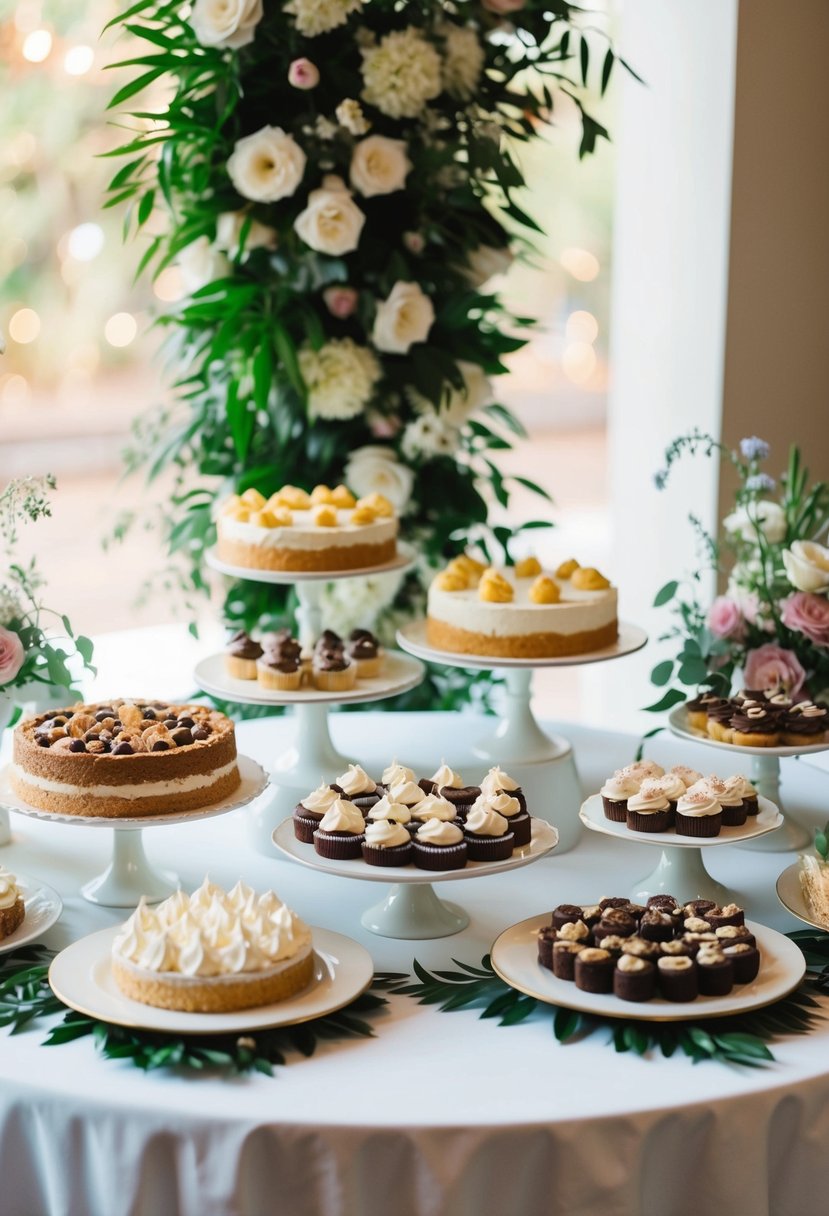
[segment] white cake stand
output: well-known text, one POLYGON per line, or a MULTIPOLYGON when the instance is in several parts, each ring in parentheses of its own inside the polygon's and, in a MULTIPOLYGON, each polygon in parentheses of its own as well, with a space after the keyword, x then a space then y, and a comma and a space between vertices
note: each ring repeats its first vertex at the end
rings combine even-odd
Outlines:
POLYGON ((780 759, 829 750, 829 744, 824 742, 811 745, 781 746, 770 748, 742 746, 713 740, 705 733, 688 726, 686 705, 678 705, 670 713, 668 719, 670 730, 676 736, 717 749, 723 752, 751 756, 749 777, 759 793, 777 805, 783 817, 781 829, 772 837, 747 843, 745 847, 760 851, 773 852, 795 851, 806 846, 812 840, 812 832, 791 813, 784 810, 781 799, 780 759))
POLYGON ((686 837, 671 831, 659 833, 632 832, 624 824, 605 819, 601 795, 594 794, 583 803, 578 815, 587 828, 626 843, 652 845, 661 848, 660 860, 654 869, 634 886, 629 896, 637 902, 644 903, 650 896, 660 893, 676 894, 684 899, 699 898, 713 899, 719 902, 734 895, 710 875, 704 864, 703 853, 712 847, 740 843, 776 830, 782 825, 782 817, 777 807, 766 798, 760 796, 758 816, 749 816, 743 826, 723 828, 718 836, 707 838, 686 837))
POLYGON ((142 895, 151 903, 166 898, 178 888, 179 880, 176 874, 158 870, 149 863, 143 847, 142 830, 151 827, 187 823, 228 813, 244 806, 263 792, 268 783, 268 776, 259 764, 249 757, 238 756, 238 765, 242 780, 239 788, 220 802, 196 810, 118 819, 55 814, 32 806, 18 798, 11 788, 8 766, 0 772, 0 803, 9 809, 32 818, 74 826, 113 830, 113 854, 107 869, 80 889, 84 898, 95 904, 110 907, 135 907, 142 895))
MULTIPOLYGON (((194 673, 199 686, 207 693, 240 704, 292 706, 296 730, 290 747, 275 759, 271 793, 254 806, 248 819, 249 841, 256 850, 272 857, 272 834, 277 824, 290 815, 296 803, 322 780, 331 781, 348 766, 349 759, 338 752, 331 739, 328 714, 330 705, 377 701, 407 692, 422 682, 426 670, 420 662, 397 652, 386 652, 383 675, 372 680, 359 680, 355 688, 341 693, 307 689, 281 693, 265 690, 254 681, 235 680, 226 674, 222 654, 200 661, 194 673)), ((323 631, 322 596, 327 582, 405 571, 416 562, 412 551, 401 545, 395 558, 381 565, 346 571, 317 572, 260 570, 232 565, 219 559, 214 549, 207 552, 206 560, 213 569, 238 579, 296 587, 299 604, 297 612, 298 638, 302 646, 310 648, 323 631)))
POLYGON ((474 879, 509 871, 532 863, 553 850, 558 843, 558 832, 547 823, 534 817, 532 821, 532 837, 529 844, 515 850, 509 859, 498 862, 471 862, 461 869, 449 871, 425 871, 412 866, 385 868, 370 865, 362 860, 330 860, 317 854, 313 847, 296 839, 291 818, 284 820, 273 833, 273 843, 292 859, 310 868, 343 877, 387 884, 394 880, 385 898, 367 910, 361 917, 362 926, 374 933, 386 937, 411 940, 443 937, 458 933, 469 925, 469 916, 460 906, 439 899, 433 889, 432 883, 474 879))
MULTIPOLYGON (((576 812, 583 796, 572 747, 567 739, 559 735, 549 735, 542 729, 533 713, 531 704, 533 671, 538 668, 565 667, 608 661, 639 651, 647 642, 647 632, 636 626, 620 622, 618 640, 612 645, 587 654, 543 659, 506 659, 442 651, 430 646, 426 639, 426 621, 421 619, 398 630, 397 641, 402 648, 428 662, 466 669, 502 671, 506 682, 505 704, 496 729, 472 749, 477 756, 511 771, 526 765, 545 765, 543 802, 549 809, 544 817, 557 828, 560 839, 558 854, 572 849, 579 839, 580 827, 576 812)), ((536 799, 534 805, 540 807, 543 801, 536 799)))

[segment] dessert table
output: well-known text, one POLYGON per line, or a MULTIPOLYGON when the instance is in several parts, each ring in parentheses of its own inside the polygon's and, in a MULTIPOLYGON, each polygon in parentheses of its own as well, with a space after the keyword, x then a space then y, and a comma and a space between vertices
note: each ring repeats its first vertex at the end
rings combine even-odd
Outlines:
MULTIPOLYGON (((43 1024, 0 1042, 0 1173, 4 1179, 3 1216, 313 1216, 499 1216, 510 1212, 525 1216, 681 1216, 723 1209, 741 1216, 817 1216, 829 1178, 829 1020, 810 1034, 775 1042, 776 1064, 757 1070, 614 1053, 597 1036, 561 1047, 554 1039, 549 1014, 537 1013, 519 1027, 503 1028, 471 1011, 444 1013, 397 995, 376 1021, 377 1039, 324 1043, 311 1059, 294 1058, 272 1078, 255 1074, 237 1079, 142 1072, 95 1056, 90 1039, 45 1049, 43 1024)), ((653 865, 648 847, 587 832, 567 855, 544 857, 531 866, 464 885, 463 902, 473 918, 467 930, 448 939, 412 942, 380 937, 361 929, 360 916, 372 894, 362 883, 303 868, 275 853, 272 860, 248 847, 242 812, 144 834, 152 861, 175 868, 190 888, 209 875, 227 887, 241 877, 256 887, 271 886, 309 922, 355 937, 369 949, 379 970, 410 970, 413 956, 430 969, 457 959, 476 964, 504 927, 565 901, 586 902, 627 891, 653 865)), ((12 816, 13 844, 0 851, 0 861, 55 886, 65 902, 65 914, 44 939, 53 949, 123 919, 123 912, 91 906, 79 889, 101 866, 108 847, 103 834, 12 816)), ((472 714, 373 714, 335 714, 331 731, 337 748, 375 772, 393 756, 428 773, 443 756, 468 778, 484 770, 470 750, 485 724, 472 714)), ((713 851, 709 868, 747 907, 751 918, 785 931, 801 927, 777 902, 774 881, 795 855, 759 853, 728 846, 713 851)), ((606 772, 634 758, 635 737, 568 725, 585 787, 595 789, 606 772)), ((805 761, 783 760, 789 803, 805 822, 825 823, 829 776, 805 761)), ((239 749, 266 764, 288 723, 276 718, 240 724, 239 749)), ((649 742, 648 755, 667 764, 682 762, 711 771, 711 751, 689 742, 661 736, 649 742)), ((544 813, 544 764, 518 769, 532 810, 544 813)))

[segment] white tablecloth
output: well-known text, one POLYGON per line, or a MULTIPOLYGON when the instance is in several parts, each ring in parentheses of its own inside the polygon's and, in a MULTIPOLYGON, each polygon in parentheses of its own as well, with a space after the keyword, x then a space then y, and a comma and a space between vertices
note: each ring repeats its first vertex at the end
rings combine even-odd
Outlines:
MULTIPOLYGON (((762 1071, 617 1054, 594 1039, 564 1046, 555 1043, 548 1014, 540 1013, 520 1027, 502 1028, 470 1011, 445 1014, 398 996, 377 1023, 378 1038, 330 1043, 309 1060, 295 1058, 272 1079, 151 1075, 96 1057, 90 1039, 46 1050, 43 1025, 0 1041, 0 1212, 5 1216, 491 1216, 704 1216, 721 1210, 734 1216, 819 1216, 826 1211, 829 1156, 829 1027, 775 1044, 776 1064, 762 1071)), ((367 945, 379 969, 409 969, 413 956, 431 967, 453 958, 476 963, 505 926, 565 901, 587 901, 628 888, 654 864, 653 850, 585 833, 577 850, 508 874, 443 886, 439 890, 472 912, 472 924, 462 935, 429 942, 393 941, 363 932, 358 918, 382 888, 322 874, 253 852, 246 844, 242 811, 222 818, 144 832, 150 858, 178 870, 185 886, 196 886, 206 873, 227 886, 241 876, 255 886, 271 885, 310 922, 349 934, 367 945)), ((63 918, 46 938, 52 948, 124 918, 122 913, 93 908, 76 894, 80 885, 105 865, 110 833, 14 817, 15 842, 0 853, 3 863, 56 885, 67 903, 63 918)), ((443 756, 472 778, 481 774, 468 749, 482 725, 473 715, 337 715, 333 731, 336 744, 375 771, 394 754, 426 772, 443 756)), ((708 865, 715 877, 741 893, 753 918, 786 931, 798 925, 776 902, 773 881, 792 857, 724 847, 712 851, 708 865)), ((568 727, 586 786, 633 755, 633 738, 568 727)), ((784 762, 785 789, 791 806, 808 808, 815 824, 825 822, 829 778, 803 762, 784 762)), ((288 726, 283 719, 242 724, 241 749, 268 764, 288 726)), ((712 769, 712 751, 661 736, 649 749, 656 758, 712 769)), ((545 777, 540 767, 526 783, 539 799, 545 777)))

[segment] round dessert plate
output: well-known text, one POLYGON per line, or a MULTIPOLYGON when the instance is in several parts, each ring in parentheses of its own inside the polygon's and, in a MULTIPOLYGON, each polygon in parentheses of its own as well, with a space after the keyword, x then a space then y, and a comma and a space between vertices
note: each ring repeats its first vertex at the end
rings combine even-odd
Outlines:
POLYGON ((699 742, 729 752, 768 757, 790 757, 829 750, 829 741, 806 745, 766 747, 754 747, 728 743, 713 739, 705 732, 689 726, 687 718, 687 709, 683 704, 673 708, 668 716, 669 727, 674 735, 695 742, 699 742))
POLYGON ((800 984, 805 973, 805 959, 799 948, 785 936, 765 926, 746 920, 746 925, 755 936, 761 953, 760 972, 754 982, 734 986, 728 995, 719 997, 700 997, 690 1002, 671 1002, 659 997, 643 1002, 626 1002, 611 994, 584 993, 572 982, 559 979, 550 971, 539 964, 537 958, 537 930, 550 922, 550 913, 545 913, 525 920, 505 930, 496 940, 491 951, 492 966, 501 979, 515 989, 540 1001, 585 1013, 637 1021, 678 1021, 725 1017, 770 1005, 786 996, 800 984))
POLYGON ((723 827, 717 836, 708 838, 681 835, 672 830, 665 832, 639 832, 628 829, 625 823, 611 821, 605 817, 601 795, 594 794, 583 803, 579 815, 583 823, 591 830, 620 838, 629 842, 683 848, 706 848, 710 846, 733 844, 771 832, 782 825, 783 818, 775 804, 762 797, 758 798, 759 811, 757 816, 749 816, 745 824, 739 827, 723 827))
POLYGON ((15 879, 24 901, 25 909, 25 918, 22 924, 10 935, 0 940, 0 955, 23 946, 37 939, 56 923, 60 916, 63 908, 62 900, 55 890, 41 881, 16 873, 15 879))
POLYGON ((398 551, 394 558, 384 564, 351 569, 328 571, 297 571, 260 569, 228 563, 219 558, 215 548, 208 549, 205 554, 207 564, 218 572, 243 580, 274 584, 294 584, 303 582, 330 581, 405 571, 415 563, 415 553, 409 546, 398 542, 398 551))
POLYGON ((274 844, 291 858, 309 867, 339 876, 384 883, 433 883, 468 879, 505 872, 528 864, 551 852, 557 844, 559 833, 542 819, 532 818, 532 837, 529 844, 514 850, 509 859, 493 862, 468 862, 464 868, 448 871, 431 871, 418 868, 414 865, 393 867, 383 867, 371 865, 362 860, 333 860, 320 856, 311 845, 298 841, 294 834, 292 818, 285 819, 273 833, 274 844))
POLYGON ((429 645, 426 637, 427 623, 424 618, 410 623, 398 630, 397 641, 401 647, 419 658, 432 662, 463 668, 492 669, 563 667, 601 662, 625 656, 644 647, 648 640, 647 633, 638 626, 620 622, 618 640, 610 646, 582 654, 557 657, 523 659, 469 654, 441 650, 429 645))
POLYGON ((121 926, 113 926, 77 940, 54 959, 49 970, 49 982, 56 996, 66 1005, 86 1015, 111 1024, 175 1034, 204 1035, 238 1034, 300 1023, 332 1013, 344 1007, 368 988, 373 978, 373 962, 368 952, 355 941, 328 930, 312 928, 315 963, 314 979, 305 990, 290 999, 266 1006, 226 1013, 191 1013, 161 1009, 131 1000, 121 992, 113 976, 110 963, 112 943, 121 926))
POLYGON ((0 804, 10 810, 38 819, 53 822, 119 830, 134 830, 139 828, 191 822, 227 813, 245 805, 264 791, 269 779, 263 768, 249 757, 239 755, 237 759, 241 780, 240 786, 230 795, 221 801, 195 810, 153 814, 140 817, 127 817, 111 818, 60 814, 33 807, 19 798, 12 789, 10 782, 10 764, 0 771, 0 804))
POLYGON ((779 876, 776 883, 776 890, 779 901, 791 914, 804 923, 810 926, 824 931, 829 930, 829 923, 820 921, 804 895, 800 882, 800 862, 795 862, 784 870, 779 876))
POLYGON ((277 706, 304 704, 358 703, 384 699, 412 689, 422 681, 425 667, 420 661, 398 651, 385 651, 383 658, 383 667, 380 676, 367 679, 358 679, 353 689, 342 691, 326 691, 311 687, 303 687, 294 691, 279 691, 266 689, 255 680, 244 680, 232 677, 226 673, 224 653, 215 654, 200 661, 195 668, 194 677, 201 689, 212 695, 242 704, 270 705, 277 706))

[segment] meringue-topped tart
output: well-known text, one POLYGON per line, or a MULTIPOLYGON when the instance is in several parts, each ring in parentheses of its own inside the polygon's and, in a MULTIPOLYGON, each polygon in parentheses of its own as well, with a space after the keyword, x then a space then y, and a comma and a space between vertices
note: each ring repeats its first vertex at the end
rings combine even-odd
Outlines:
POLYGON ((312 981, 314 968, 311 929, 270 890, 259 894, 240 880, 229 892, 206 879, 191 896, 180 890, 154 908, 142 900, 114 938, 111 955, 112 972, 119 989, 132 1000, 158 1007, 189 1012, 227 1012, 275 1003, 298 994, 312 981))

